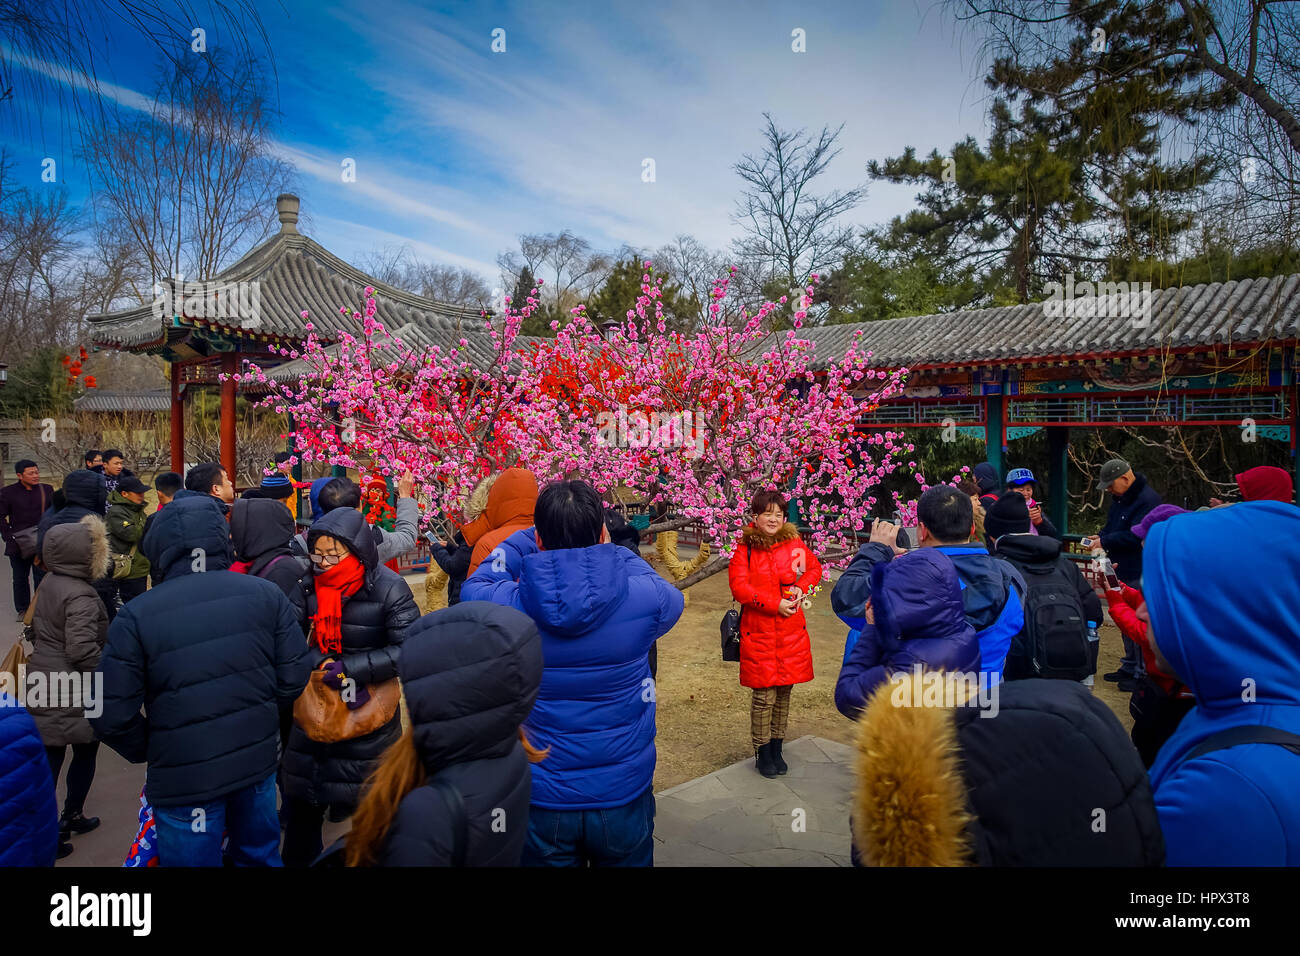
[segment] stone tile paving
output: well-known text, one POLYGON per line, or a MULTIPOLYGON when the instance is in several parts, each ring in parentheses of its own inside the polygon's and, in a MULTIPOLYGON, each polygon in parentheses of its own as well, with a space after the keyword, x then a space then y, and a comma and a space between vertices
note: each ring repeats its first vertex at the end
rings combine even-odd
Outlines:
POLYGON ((789 774, 768 780, 756 772, 753 757, 658 793, 655 827, 655 866, 849 866, 849 815, 853 781, 852 748, 823 738, 807 736, 786 743, 782 753, 789 767, 789 774))

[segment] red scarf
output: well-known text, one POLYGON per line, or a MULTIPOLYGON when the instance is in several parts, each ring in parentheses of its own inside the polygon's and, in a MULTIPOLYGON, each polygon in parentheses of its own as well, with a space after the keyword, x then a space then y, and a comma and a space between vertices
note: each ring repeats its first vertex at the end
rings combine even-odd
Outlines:
POLYGON ((342 653, 341 617, 343 599, 356 593, 364 583, 365 567, 354 555, 349 554, 336 565, 324 571, 317 571, 314 577, 315 592, 317 597, 317 611, 312 617, 316 644, 323 653, 330 654, 342 653))

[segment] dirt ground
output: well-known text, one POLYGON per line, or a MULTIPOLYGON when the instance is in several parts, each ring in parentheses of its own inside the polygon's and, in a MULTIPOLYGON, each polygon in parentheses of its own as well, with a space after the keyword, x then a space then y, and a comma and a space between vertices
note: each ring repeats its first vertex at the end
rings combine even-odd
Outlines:
MULTIPOLYGON (((726 574, 717 574, 691 589, 685 613, 671 632, 659 641, 657 686, 658 758, 654 784, 656 792, 695 778, 752 755, 749 734, 750 691, 738 683, 738 664, 721 661, 719 623, 731 603, 726 574)), ((848 628, 830 610, 829 587, 824 587, 806 613, 812 644, 815 677, 812 682, 794 687, 787 740, 811 734, 848 744, 852 743, 855 726, 835 709, 833 693, 848 628)), ((1132 727, 1125 695, 1114 684, 1102 680, 1101 675, 1115 669, 1123 651, 1118 630, 1109 624, 1101 629, 1098 675, 1094 690, 1128 729, 1132 727)), ((422 607, 425 600, 423 574, 406 577, 422 607)), ((645 556, 654 563, 650 550, 645 556)))

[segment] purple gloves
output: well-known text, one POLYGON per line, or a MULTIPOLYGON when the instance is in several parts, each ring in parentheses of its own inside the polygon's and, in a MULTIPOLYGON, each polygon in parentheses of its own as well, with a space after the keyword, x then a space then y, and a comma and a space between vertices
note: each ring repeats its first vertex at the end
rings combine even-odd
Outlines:
POLYGON ((345 676, 342 663, 336 660, 332 660, 325 664, 322 669, 324 673, 323 681, 326 685, 339 692, 343 696, 348 709, 354 710, 364 705, 370 698, 370 693, 364 685, 360 685, 345 676), (347 692, 344 688, 354 688, 355 699, 347 699, 354 694, 347 692))
POLYGON ((343 666, 341 662, 337 660, 330 660, 323 665, 321 669, 324 673, 323 682, 331 688, 340 692, 343 686, 344 678, 343 666))

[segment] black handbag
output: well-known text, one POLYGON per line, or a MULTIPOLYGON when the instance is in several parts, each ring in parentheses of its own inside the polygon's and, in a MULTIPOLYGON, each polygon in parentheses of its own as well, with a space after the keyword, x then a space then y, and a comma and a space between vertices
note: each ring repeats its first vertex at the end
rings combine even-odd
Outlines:
POLYGON ((724 662, 738 662, 740 658, 740 630, 741 612, 735 608, 731 608, 725 613, 720 625, 722 658, 724 662))
MULTIPOLYGON (((742 610, 733 607, 726 612, 720 624, 722 661, 727 662, 740 662, 740 630, 742 610)), ((746 545, 748 568, 750 552, 746 545)))

